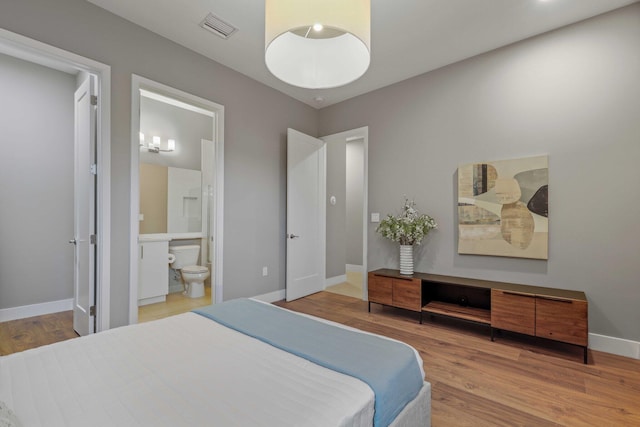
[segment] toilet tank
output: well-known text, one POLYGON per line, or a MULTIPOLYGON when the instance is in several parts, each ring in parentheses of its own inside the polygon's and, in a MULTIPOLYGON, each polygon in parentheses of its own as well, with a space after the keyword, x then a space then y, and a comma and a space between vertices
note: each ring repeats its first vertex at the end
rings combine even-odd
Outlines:
POLYGON ((198 255, 199 257, 200 245, 187 245, 183 246, 169 246, 169 253, 174 255, 176 259, 170 266, 175 269, 180 269, 187 266, 197 265, 198 255))

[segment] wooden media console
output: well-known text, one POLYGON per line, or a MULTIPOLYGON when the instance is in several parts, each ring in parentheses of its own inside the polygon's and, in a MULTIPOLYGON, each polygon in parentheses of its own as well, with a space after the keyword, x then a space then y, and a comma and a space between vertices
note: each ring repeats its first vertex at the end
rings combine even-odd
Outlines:
POLYGON ((495 330, 504 330, 582 346, 584 363, 587 364, 588 332, 588 303, 584 292, 500 282, 414 272, 412 276, 401 276, 398 270, 381 269, 368 273, 368 288, 369 310, 372 302, 385 305, 409 310, 420 313, 420 324, 424 313, 431 315, 441 315, 490 326, 492 342, 495 330))

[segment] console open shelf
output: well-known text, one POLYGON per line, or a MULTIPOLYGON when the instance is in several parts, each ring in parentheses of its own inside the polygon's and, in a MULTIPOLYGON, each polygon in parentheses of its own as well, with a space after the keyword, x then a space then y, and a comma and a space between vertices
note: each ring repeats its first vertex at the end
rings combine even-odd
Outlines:
POLYGON ((422 307, 422 312, 425 313, 449 316, 488 325, 491 325, 491 314, 490 310, 481 308, 460 306, 459 304, 450 303, 438 301, 432 301, 422 307))

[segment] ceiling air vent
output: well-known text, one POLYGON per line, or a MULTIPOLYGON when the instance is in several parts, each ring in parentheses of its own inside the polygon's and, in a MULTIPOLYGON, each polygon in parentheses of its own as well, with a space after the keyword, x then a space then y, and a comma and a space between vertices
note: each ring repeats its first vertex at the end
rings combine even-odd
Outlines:
POLYGON ((224 39, 227 39, 238 30, 237 28, 226 22, 225 22, 216 16, 211 13, 209 13, 200 24, 201 27, 211 32, 224 39))

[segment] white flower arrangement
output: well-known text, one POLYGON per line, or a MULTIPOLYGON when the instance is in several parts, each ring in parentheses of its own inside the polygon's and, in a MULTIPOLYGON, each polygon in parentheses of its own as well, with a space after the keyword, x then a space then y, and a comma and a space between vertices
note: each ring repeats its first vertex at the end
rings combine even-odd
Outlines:
POLYGON ((384 237, 396 242, 398 242, 402 245, 420 245, 424 237, 426 237, 430 230, 437 228, 437 224, 431 216, 424 214, 420 215, 415 207, 415 202, 405 197, 405 202, 401 214, 395 216, 389 215, 384 219, 380 223, 376 230, 379 233, 384 237))

